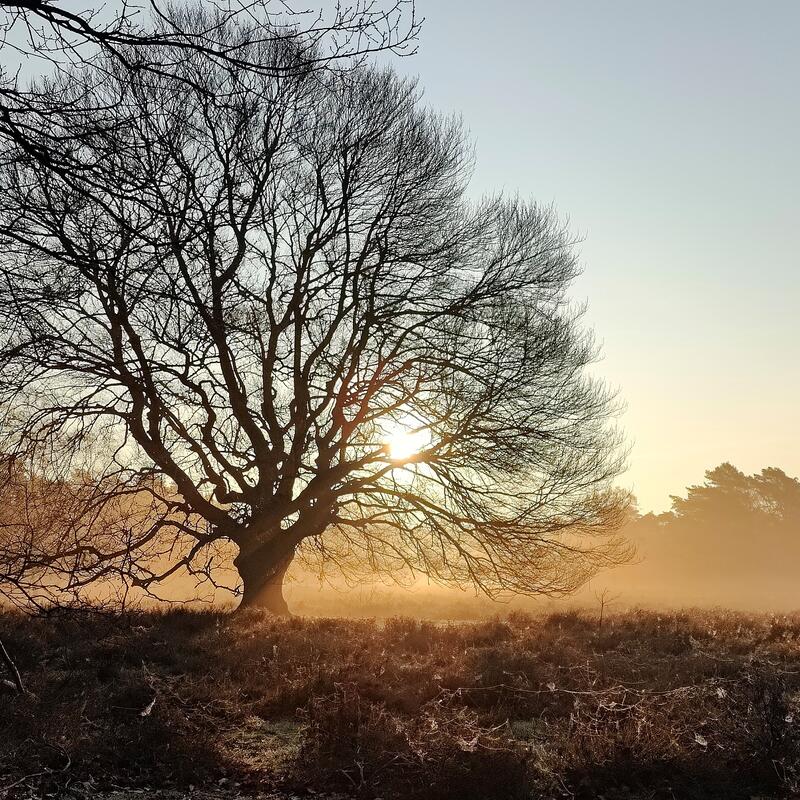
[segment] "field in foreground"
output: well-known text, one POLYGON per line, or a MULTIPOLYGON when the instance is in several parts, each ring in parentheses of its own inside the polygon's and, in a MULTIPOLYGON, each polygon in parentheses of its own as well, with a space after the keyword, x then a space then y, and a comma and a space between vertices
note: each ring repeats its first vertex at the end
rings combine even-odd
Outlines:
POLYGON ((29 694, 23 697, 0 687, 0 794, 85 798, 115 791, 114 797, 141 797, 154 788, 171 798, 208 790, 215 798, 274 792, 282 797, 314 794, 391 798, 712 798, 790 797, 800 786, 800 616, 774 617, 719 613, 673 613, 631 612, 610 617, 600 626, 594 614, 574 612, 537 617, 514 614, 503 620, 444 626, 401 618, 383 622, 323 619, 276 620, 256 613, 237 615, 175 611, 113 619, 84 614, 29 618, 13 614, 0 615, 0 636, 17 661, 29 694))

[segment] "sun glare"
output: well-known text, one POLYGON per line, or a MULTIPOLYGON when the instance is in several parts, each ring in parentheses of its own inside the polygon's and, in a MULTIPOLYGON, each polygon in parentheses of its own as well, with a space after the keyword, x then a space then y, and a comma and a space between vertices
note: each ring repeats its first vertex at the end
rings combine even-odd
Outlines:
POLYGON ((408 461, 431 444, 431 436, 429 431, 398 428, 387 435, 386 441, 389 451, 390 458, 394 461, 408 461))

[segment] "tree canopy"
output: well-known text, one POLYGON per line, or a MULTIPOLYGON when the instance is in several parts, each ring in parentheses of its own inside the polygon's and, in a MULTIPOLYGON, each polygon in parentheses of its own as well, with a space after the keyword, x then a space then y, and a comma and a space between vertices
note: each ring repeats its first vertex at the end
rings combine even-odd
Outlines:
MULTIPOLYGON (((36 473, 62 478, 79 469, 84 507, 73 516, 75 534, 37 554, 45 565, 69 565, 67 585, 77 591, 114 564, 123 580, 148 591, 181 568, 214 576, 210 556, 223 541, 234 545, 245 601, 283 610, 280 582, 294 555, 393 573, 407 568, 446 583, 473 584, 486 592, 561 593, 577 586, 597 567, 623 557, 612 532, 625 502, 611 484, 620 467, 619 438, 608 423, 615 410, 613 396, 585 371, 597 352, 566 292, 578 268, 572 237, 551 208, 499 195, 472 202, 466 191, 473 154, 460 123, 424 108, 416 84, 388 70, 357 64, 347 71, 239 69, 170 43, 149 50, 150 67, 164 62, 170 69, 133 71, 111 57, 38 83, 36 93, 47 98, 50 122, 39 149, 33 128, 24 143, 6 138, 0 199, 0 357, 3 442, 9 457, 36 473), (54 137, 66 147, 65 170, 42 154, 54 137), (121 505, 141 511, 106 514, 121 505)), ((248 63, 296 64, 301 50, 292 38, 264 40, 235 28, 224 31, 248 63)))
POLYGON ((704 521, 710 524, 723 525, 732 521, 751 525, 755 522, 765 523, 800 522, 800 482, 795 478, 788 477, 782 469, 772 467, 764 469, 749 476, 726 462, 706 472, 704 484, 688 486, 686 497, 672 496, 672 511, 676 519, 704 521))
POLYGON ((800 481, 773 466, 748 475, 728 462, 706 471, 703 483, 688 486, 683 494, 673 496, 671 510, 658 514, 636 515, 623 530, 637 551, 637 567, 617 571, 605 577, 606 585, 621 593, 627 602, 674 606, 709 605, 751 609, 790 609, 798 607, 796 566, 800 553, 800 481))

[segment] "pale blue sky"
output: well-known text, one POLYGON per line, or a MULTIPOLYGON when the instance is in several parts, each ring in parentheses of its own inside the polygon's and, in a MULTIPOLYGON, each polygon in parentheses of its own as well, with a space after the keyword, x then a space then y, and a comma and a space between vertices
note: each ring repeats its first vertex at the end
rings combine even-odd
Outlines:
POLYGON ((726 459, 748 471, 778 465, 794 476, 800 473, 800 368, 798 361, 800 268, 797 239, 800 228, 800 2, 589 2, 504 2, 493 5, 476 0, 418 0, 418 11, 426 17, 418 56, 398 62, 400 70, 418 75, 432 107, 461 113, 477 144, 476 194, 501 188, 556 205, 585 239, 581 249, 585 270, 574 295, 589 302, 589 319, 603 344, 604 358, 598 369, 628 403, 622 422, 633 444, 626 484, 638 494, 643 509, 664 509, 685 484, 701 481, 704 470, 726 459))
POLYGON ((418 75, 430 106, 462 115, 478 146, 474 194, 501 189, 554 204, 585 240, 581 248, 585 273, 575 287, 574 298, 589 300, 589 320, 603 344, 604 359, 596 368, 628 404, 622 423, 632 443, 629 472, 621 480, 638 495, 643 510, 667 508, 670 494, 702 479, 703 471, 727 459, 748 472, 770 465, 800 475, 800 313, 800 258, 797 241, 800 224, 800 0, 772 0, 768 3, 715 0, 668 2, 637 0, 530 2, 523 0, 417 0, 419 13, 426 18, 417 56, 392 62, 400 71, 418 75))

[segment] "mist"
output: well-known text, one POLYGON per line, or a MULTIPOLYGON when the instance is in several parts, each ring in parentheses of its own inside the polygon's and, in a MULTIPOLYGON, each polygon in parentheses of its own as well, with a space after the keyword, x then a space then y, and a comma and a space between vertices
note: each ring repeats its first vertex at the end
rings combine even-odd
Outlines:
POLYGON ((673 610, 685 608, 725 608, 743 611, 784 613, 800 609, 797 572, 800 555, 800 482, 777 468, 768 468, 749 476, 726 463, 707 471, 703 485, 690 486, 672 496, 672 510, 660 514, 644 513, 634 507, 620 534, 633 548, 632 558, 626 564, 598 572, 576 592, 566 596, 533 598, 505 594, 493 600, 472 589, 462 590, 437 586, 422 578, 402 587, 376 578, 352 585, 334 576, 321 578, 299 568, 290 577, 286 592, 297 612, 318 616, 387 617, 405 615, 434 619, 473 619, 503 615, 516 610, 541 613, 573 608, 599 609, 601 603, 614 612, 635 608, 673 610))

